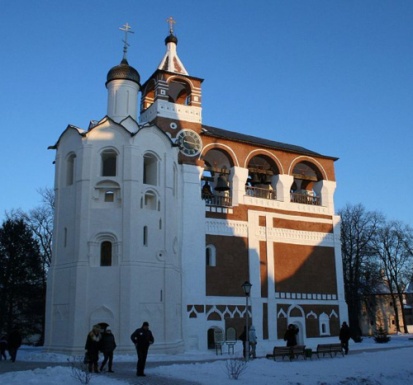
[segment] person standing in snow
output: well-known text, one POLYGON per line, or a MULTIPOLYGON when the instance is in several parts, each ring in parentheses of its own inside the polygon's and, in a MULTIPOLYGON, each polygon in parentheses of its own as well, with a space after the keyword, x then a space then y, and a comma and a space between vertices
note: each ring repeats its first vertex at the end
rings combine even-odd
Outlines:
POLYGON ((243 346, 243 357, 246 358, 247 358, 247 354, 250 354, 249 347, 249 345, 247 348, 247 342, 246 327, 245 325, 243 331, 239 337, 239 338, 242 342, 243 346))
POLYGON ((114 336, 111 331, 111 328, 109 327, 108 326, 102 335, 100 349, 103 353, 104 355, 104 359, 102 363, 101 362, 100 371, 102 372, 107 362, 108 362, 108 372, 111 373, 115 373, 112 369, 113 360, 113 356, 114 350, 115 350, 117 345, 116 344, 114 336))
POLYGON ((340 330, 339 337, 340 340, 343 348, 345 352, 345 354, 348 354, 349 349, 350 329, 346 322, 343 322, 340 330))
POLYGON ((149 323, 145 321, 142 326, 134 331, 130 337, 136 348, 137 353, 138 357, 137 365, 137 369, 136 376, 146 376, 144 373, 149 346, 154 343, 154 338, 152 333, 149 329, 149 323))
POLYGON ((7 339, 8 349, 10 357, 12 362, 15 362, 17 354, 17 352, 20 347, 22 343, 22 338, 20 333, 18 329, 16 328, 12 330, 7 339))
POLYGON ((250 351, 250 355, 253 357, 251 358, 256 358, 256 352, 257 338, 256 334, 255 327, 252 325, 249 330, 249 339, 250 351))
POLYGON ((7 348, 7 334, 6 336, 5 334, 0 337, 0 362, 4 357, 4 360, 7 360, 6 352, 7 348))
POLYGON ((291 324, 290 324, 287 329, 284 336, 284 340, 287 342, 286 346, 288 347, 292 347, 297 345, 297 337, 296 337, 299 331, 299 330, 295 325, 291 324))
POLYGON ((85 346, 87 358, 88 368, 89 372, 99 373, 98 367, 99 353, 101 338, 101 330, 99 325, 94 325, 92 329, 88 334, 85 346))

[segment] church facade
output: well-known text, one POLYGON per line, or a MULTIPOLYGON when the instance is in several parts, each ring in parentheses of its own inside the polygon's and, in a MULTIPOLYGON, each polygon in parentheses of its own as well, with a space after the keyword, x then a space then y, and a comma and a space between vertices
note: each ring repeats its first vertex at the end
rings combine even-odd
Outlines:
POLYGON ((189 74, 177 54, 177 39, 172 30, 165 40, 166 50, 164 58, 148 80, 142 83, 138 71, 129 65, 125 53, 121 63, 108 71, 106 84, 108 95, 107 115, 84 129, 69 125, 51 148, 55 150, 55 226, 52 263, 48 278, 45 347, 50 351, 73 353, 83 351, 87 332, 97 323, 109 324, 117 340, 117 352, 133 352, 130 335, 144 321, 148 321, 156 339, 151 352, 173 353, 213 348, 218 334, 224 339, 240 335, 248 317, 250 324, 254 324, 259 339, 280 344, 287 325, 293 323, 299 327, 299 343, 310 345, 323 338, 337 338, 341 322, 347 320, 347 308, 344 297, 339 218, 334 213, 334 192, 336 187, 334 163, 338 158, 322 155, 304 148, 209 126, 202 121, 202 79, 189 74), (246 280, 252 284, 248 302, 241 286, 246 280))

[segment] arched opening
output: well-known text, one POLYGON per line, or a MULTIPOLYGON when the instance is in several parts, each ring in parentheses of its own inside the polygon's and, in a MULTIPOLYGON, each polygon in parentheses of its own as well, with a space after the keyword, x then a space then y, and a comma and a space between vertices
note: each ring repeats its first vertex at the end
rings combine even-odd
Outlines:
POLYGON ((313 205, 321 205, 321 192, 317 186, 318 181, 322 180, 322 176, 318 168, 313 164, 309 162, 306 161, 297 163, 294 167, 293 172, 294 181, 291 187, 291 202, 313 205))
POLYGON ((203 158, 205 164, 203 173, 201 179, 201 196, 205 201, 207 206, 219 206, 228 207, 232 205, 230 176, 232 165, 233 167, 232 160, 226 152, 218 149, 211 149, 203 158))
POLYGON ((96 200, 100 202, 104 202, 107 204, 120 201, 120 188, 119 184, 110 180, 104 180, 96 184, 95 189, 94 195, 96 200))
POLYGON ((191 105, 191 88, 189 84, 183 81, 179 80, 174 80, 169 83, 168 92, 168 102, 184 105, 191 105))
POLYGON ((158 160, 156 156, 152 154, 145 154, 144 156, 143 169, 143 183, 156 186, 158 183, 158 160))
POLYGON ((292 324, 296 326, 296 328, 298 328, 297 340, 297 344, 300 345, 304 345, 305 343, 305 334, 306 336, 305 327, 305 318, 303 309, 299 306, 293 306, 295 305, 291 306, 288 312, 288 324, 292 324))
POLYGON ((156 210, 157 208, 157 196, 155 192, 151 191, 147 191, 144 196, 144 207, 149 210, 156 210))
POLYGON ((263 155, 257 155, 250 160, 248 164, 249 175, 245 186, 247 195, 260 198, 271 199, 277 199, 276 189, 276 185, 274 180, 274 176, 279 174, 279 170, 274 160, 267 156, 263 155))
POLYGON ((216 267, 216 250, 214 245, 207 245, 206 250, 206 266, 216 267))
POLYGON ((208 349, 217 349, 217 346, 221 348, 224 341, 224 334, 222 330, 218 327, 213 327, 209 329, 208 328, 207 337, 207 343, 208 349))
POLYGON ((330 335, 330 320, 327 314, 323 313, 319 316, 319 331, 321 336, 330 335))
POLYGON ((74 183, 75 173, 75 161, 76 155, 71 153, 67 159, 66 170, 66 186, 69 186, 73 184, 74 183))
POLYGON ((116 176, 116 172, 117 164, 116 166, 117 157, 117 153, 113 150, 106 150, 101 153, 102 166, 102 170, 101 175, 104 176, 116 176))
POLYGON ((112 243, 108 241, 104 241, 101 243, 100 260, 100 266, 111 266, 112 264, 112 243))
POLYGON ((145 91, 143 93, 141 105, 141 112, 142 112, 148 108, 154 103, 155 99, 155 81, 152 79, 148 84, 146 87, 145 91))
POLYGON ((207 343, 208 349, 215 349, 214 333, 215 329, 213 328, 209 328, 207 332, 207 343))

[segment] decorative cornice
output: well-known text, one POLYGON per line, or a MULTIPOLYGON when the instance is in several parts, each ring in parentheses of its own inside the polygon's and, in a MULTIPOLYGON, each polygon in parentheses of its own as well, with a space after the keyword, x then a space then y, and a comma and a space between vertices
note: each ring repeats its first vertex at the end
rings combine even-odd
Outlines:
MULTIPOLYGON (((328 247, 334 247, 340 240, 336 234, 307 231, 302 231, 276 228, 254 227, 255 239, 263 241, 298 244, 313 245, 328 247)), ((206 234, 213 235, 231 236, 242 237, 247 237, 252 235, 249 231, 248 224, 247 222, 239 221, 233 221, 214 219, 207 219, 205 223, 205 228, 206 234)))
POLYGON ((146 122, 150 122, 159 116, 175 120, 185 121, 198 123, 202 123, 202 108, 200 107, 191 106, 172 103, 167 101, 160 100, 158 99, 146 110, 142 113, 140 117, 141 123, 146 122))
POLYGON ((239 221, 234 221, 218 220, 210 219, 206 221, 206 233, 212 235, 234 236, 241 237, 248 237, 248 223, 239 221))
POLYGON ((332 301, 330 300, 336 301, 337 299, 337 295, 335 294, 308 293, 301 293, 281 292, 275 292, 275 297, 276 299, 301 300, 306 300, 327 301, 332 301))

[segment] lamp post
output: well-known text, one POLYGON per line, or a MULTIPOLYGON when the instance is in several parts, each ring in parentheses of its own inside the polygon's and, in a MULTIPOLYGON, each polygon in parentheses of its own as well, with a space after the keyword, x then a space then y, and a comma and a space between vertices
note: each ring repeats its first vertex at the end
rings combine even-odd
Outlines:
POLYGON ((249 359, 249 335, 248 318, 249 320, 248 311, 248 298, 249 298, 252 285, 249 281, 245 281, 242 285, 242 288, 246 297, 246 328, 245 355, 245 360, 248 361, 249 359))

